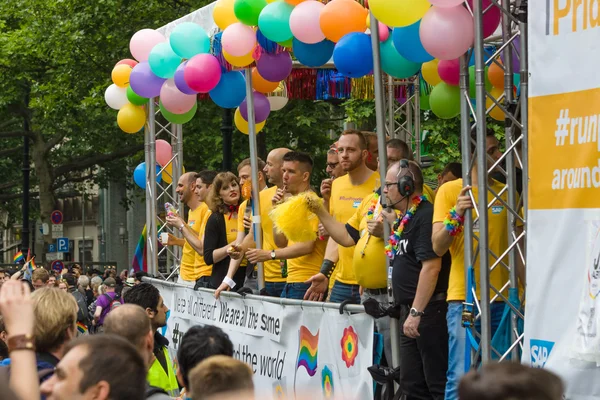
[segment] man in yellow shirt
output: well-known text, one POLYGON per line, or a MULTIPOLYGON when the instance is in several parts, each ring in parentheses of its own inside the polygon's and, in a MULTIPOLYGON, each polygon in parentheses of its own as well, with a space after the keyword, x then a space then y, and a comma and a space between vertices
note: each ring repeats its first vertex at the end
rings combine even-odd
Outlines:
MULTIPOLYGON (((434 206, 432 237, 433 247, 436 253, 441 256, 449 249, 452 258, 447 299, 448 303, 447 320, 449 339, 448 368, 446 390, 446 400, 458 399, 458 383, 465 372, 466 329, 462 326, 463 303, 466 297, 467 286, 465 280, 464 235, 461 229, 457 229, 444 221, 455 221, 461 228, 466 210, 474 207, 469 191, 474 199, 478 199, 477 165, 471 171, 472 186, 464 186, 462 178, 448 182, 439 188, 434 206)), ((488 203, 494 202, 488 209, 488 247, 490 252, 496 255, 502 255, 508 248, 508 226, 507 211, 505 205, 508 201, 508 193, 502 194, 504 204, 498 200, 488 191, 487 195, 488 203)), ((499 291, 509 279, 508 270, 500 264, 490 272, 490 283, 499 291)), ((496 301, 491 304, 490 309, 492 336, 499 325, 505 306, 504 302, 496 301)), ((494 193, 502 193, 505 185, 488 176, 488 186, 494 193)), ((476 277, 479 277, 479 257, 473 265, 476 277)), ((488 268, 497 261, 490 253, 488 268)), ((478 223, 474 222, 474 237, 478 236, 478 223)), ((488 169, 493 164, 488 159, 488 169)), ((496 296, 495 292, 491 290, 490 296, 496 296)), ((474 212, 473 219, 477 217, 474 212)))
MULTIPOLYGON (((315 233, 315 239, 307 242, 291 242, 282 234, 273 231, 275 241, 279 248, 274 250, 276 259, 287 260, 287 283, 280 297, 294 299, 303 299, 307 289, 311 286, 306 282, 309 278, 319 272, 325 251, 326 242, 318 237, 318 218, 307 221, 315 233)), ((278 204, 286 197, 298 195, 300 193, 311 190, 310 181, 313 165, 313 159, 307 154, 293 151, 286 154, 283 158, 283 188, 278 189, 273 199, 273 204, 278 204)))
MULTIPOLYGON (((379 174, 366 167, 366 160, 368 156, 367 142, 361 131, 347 130, 342 133, 338 143, 338 148, 340 163, 348 174, 333 181, 330 202, 330 213, 335 220, 341 223, 346 223, 355 213, 366 196, 371 195, 378 185, 379 174)), ((338 271, 334 284, 331 290, 330 301, 338 303, 348 300, 355 304, 360 304, 359 285, 354 272, 353 260, 355 251, 354 247, 338 247, 338 245, 331 237, 328 242, 323 263, 320 272, 306 281, 312 284, 306 294, 305 299, 316 300, 322 299, 334 270, 338 271), (336 266, 330 257, 336 250, 340 256, 336 266)))

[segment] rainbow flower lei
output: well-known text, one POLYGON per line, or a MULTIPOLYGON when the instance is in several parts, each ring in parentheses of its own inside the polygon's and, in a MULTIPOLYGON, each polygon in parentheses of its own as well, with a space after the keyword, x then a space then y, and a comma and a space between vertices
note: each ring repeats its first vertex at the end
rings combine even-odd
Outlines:
POLYGON ((380 195, 377 193, 375 193, 373 199, 369 208, 367 211, 366 215, 369 220, 373 219, 375 211, 377 208, 379 201, 380 195))
POLYGON ((386 256, 391 259, 396 254, 398 250, 398 246, 403 232, 406 225, 414 215, 418 207, 422 201, 428 199, 423 195, 414 197, 412 201, 412 205, 403 216, 401 221, 397 229, 391 234, 389 239, 388 244, 385 248, 386 256))

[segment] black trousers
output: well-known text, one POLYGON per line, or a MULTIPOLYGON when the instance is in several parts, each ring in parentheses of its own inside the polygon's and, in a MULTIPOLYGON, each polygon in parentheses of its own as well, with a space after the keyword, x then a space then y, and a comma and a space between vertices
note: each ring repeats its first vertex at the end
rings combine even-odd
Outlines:
POLYGON ((446 318, 447 306, 447 301, 435 301, 428 304, 421 319, 418 329, 420 336, 415 339, 405 336, 403 332, 403 326, 410 312, 410 306, 400 305, 400 387, 407 400, 444 400, 448 362, 448 334, 446 318))

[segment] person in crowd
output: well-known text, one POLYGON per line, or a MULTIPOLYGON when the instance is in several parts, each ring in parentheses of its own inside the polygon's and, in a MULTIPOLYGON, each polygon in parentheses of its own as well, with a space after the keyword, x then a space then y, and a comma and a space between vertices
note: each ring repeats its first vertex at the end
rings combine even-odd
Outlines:
POLYGON ((254 389, 252 369, 245 363, 228 356, 216 355, 206 359, 193 368, 189 374, 190 390, 192 400, 203 400, 221 398, 224 394, 231 395, 252 396, 254 389))
MULTIPOLYGON (((149 369, 153 363, 155 357, 153 352, 154 344, 154 333, 152 329, 151 321, 147 314, 146 310, 135 304, 126 304, 113 311, 106 317, 104 325, 106 334, 112 334, 122 337, 135 346, 144 361, 146 368, 149 369)), ((165 390, 148 384, 146 390, 146 400, 167 400, 171 399, 165 390)))
POLYGON ((562 380, 556 375, 546 369, 532 368, 516 362, 488 363, 480 369, 470 371, 461 379, 458 390, 460 400, 504 400, 508 399, 539 400, 563 400, 564 386, 562 380))
POLYGON ((0 267, 0 281, 8 281, 10 278, 10 274, 4 268, 0 267))
POLYGON ((41 267, 36 269, 35 269, 32 274, 31 281, 35 290, 37 290, 47 286, 50 277, 48 271, 41 267))
POLYGON ((106 289, 106 293, 99 295, 96 301, 96 309, 94 313, 92 324, 96 327, 96 332, 102 332, 103 328, 102 325, 107 314, 119 305, 123 304, 123 300, 116 292, 116 282, 114 278, 106 278, 103 285, 106 289))
POLYGON ((50 271, 49 274, 49 278, 47 284, 48 287, 56 287, 57 285, 57 281, 56 274, 54 271, 50 271))
MULTIPOLYGON (((271 258, 263 263, 265 287, 260 294, 273 297, 280 297, 286 282, 286 278, 283 273, 285 269, 285 260, 277 260, 274 255, 274 252, 277 248, 275 244, 272 232, 273 223, 269 215, 272 209, 272 205, 271 200, 277 189, 283 187, 283 181, 281 168, 283 163, 283 156, 292 150, 285 148, 277 148, 270 151, 263 171, 268 179, 268 182, 274 186, 261 191, 260 196, 260 210, 261 222, 262 244, 263 249, 269 251, 271 258)), ((233 283, 232 278, 237 272, 237 263, 230 263, 226 278, 230 279, 222 282, 214 294, 217 299, 222 290, 231 290, 233 283)), ((243 251, 247 257, 251 254, 254 246, 254 232, 252 226, 249 233, 245 238, 241 245, 243 251)))
MULTIPOLYGON (((449 338, 448 366, 446 390, 446 400, 454 400, 458 398, 458 384, 461 376, 465 373, 466 331, 462 324, 463 309, 467 288, 467 284, 465 280, 464 237, 462 230, 465 212, 474 207, 470 192, 474 199, 478 199, 478 184, 477 165, 473 165, 471 172, 472 186, 464 186, 462 178, 448 182, 439 188, 434 207, 432 238, 434 251, 441 257, 449 250, 452 258, 447 299, 448 300, 447 323, 449 338)), ((504 254, 508 246, 508 221, 506 207, 499 201, 495 200, 494 195, 487 191, 488 204, 494 202, 495 206, 488 208, 488 218, 489 252, 497 255, 504 254)), ((492 337, 501 321, 505 306, 503 300, 493 301, 490 307, 492 337)), ((501 289, 509 278, 507 269, 500 266, 490 271, 490 283, 496 288, 501 289)), ((488 176, 488 186, 494 193, 502 193, 505 185, 488 176)), ((479 276, 479 256, 473 264, 475 276, 479 276)), ((496 258, 490 254, 488 268, 496 262, 496 258)), ((523 280, 524 271, 519 264, 518 277, 523 280)), ((505 205, 508 201, 508 194, 504 192, 502 196, 505 205)), ((475 223, 474 236, 478 235, 478 227, 475 223)), ((488 158, 488 169, 494 162, 488 158)), ((471 143, 471 152, 475 152, 475 146, 471 143)), ((490 296, 496 296, 492 290, 490 296)))
POLYGON ((68 285, 65 279, 61 279, 58 283, 58 288, 59 290, 68 291, 68 285))
POLYGON ((119 275, 122 281, 126 281, 128 277, 129 271, 127 269, 123 269, 119 275))
POLYGON ((70 267, 70 272, 75 275, 76 279, 79 279, 80 275, 81 277, 82 269, 82 268, 78 263, 74 264, 70 267))
MULTIPOLYGON (((275 242, 279 249, 275 250, 275 258, 287 260, 287 283, 280 297, 302 300, 310 285, 307 281, 312 276, 319 272, 324 255, 326 242, 318 237, 318 219, 313 219, 310 223, 315 233, 315 240, 304 242, 290 242, 282 233, 273 232, 275 242)), ((292 151, 283 156, 283 188, 277 190, 272 200, 274 207, 288 197, 297 195, 303 192, 311 191, 310 182, 313 165, 313 159, 306 153, 292 151)), ((266 261, 271 257, 267 250, 256 250, 247 255, 252 263, 266 261)))
POLYGON ((361 131, 367 142, 367 156, 365 162, 366 166, 373 171, 377 171, 378 165, 379 152, 378 145, 378 138, 376 132, 366 131, 361 131))
POLYGON ((395 213, 384 213, 394 235, 388 250, 388 257, 392 258, 393 273, 392 280, 395 303, 400 312, 400 386, 407 398, 425 398, 437 400, 444 400, 448 359, 448 335, 446 321, 448 281, 451 261, 449 251, 441 257, 433 250, 432 235, 433 206, 423 194, 423 176, 418 164, 413 161, 401 160, 388 170, 383 191, 390 205, 405 217, 400 220, 395 213))
POLYGON ((78 289, 80 293, 84 296, 88 305, 92 303, 94 300, 94 295, 92 290, 90 287, 90 278, 85 275, 81 275, 78 280, 77 283, 78 289))
MULTIPOLYGON (((166 220, 169 225, 174 226, 182 232, 187 245, 191 248, 194 253, 194 264, 192 269, 188 264, 182 261, 181 278, 189 283, 194 281, 194 287, 210 287, 210 277, 212 273, 212 266, 207 264, 204 259, 203 252, 203 238, 207 222, 211 212, 206 202, 210 188, 217 173, 216 171, 205 170, 195 175, 194 201, 198 203, 193 215, 193 222, 190 216, 186 225, 180 215, 167 215, 166 220)), ((184 252, 186 248, 184 245, 184 252)))
MULTIPOLYGON (((208 197, 208 202, 212 213, 207 222, 204 238, 204 258, 207 264, 212 266, 211 287, 217 288, 226 277, 230 262, 231 255, 235 258, 241 256, 241 245, 235 242, 238 232, 238 211, 241 200, 241 189, 238 178, 230 172, 221 172, 215 178, 208 197)), ((240 267, 234 276, 230 286, 242 287, 245 279, 245 267, 240 267)))
POLYGON ((137 285, 143 282, 143 278, 149 276, 147 272, 143 271, 137 271, 135 274, 135 285, 137 285))
MULTIPOLYGON (((350 219, 365 197, 369 196, 376 188, 379 174, 368 168, 365 163, 368 155, 366 139, 360 131, 352 130, 345 130, 338 141, 338 148, 341 166, 348 174, 333 181, 331 192, 330 213, 338 222, 345 223, 350 219)), ((316 274, 307 281, 312 286, 306 291, 305 299, 322 300, 328 287, 328 281, 336 269, 338 270, 331 292, 330 301, 338 303, 348 300, 355 305, 360 303, 360 291, 353 267, 354 246, 338 248, 337 244, 333 239, 329 238, 320 273, 316 274)))
POLYGON ((181 340, 177 355, 177 359, 179 363, 179 367, 177 371, 177 375, 179 382, 184 388, 186 395, 190 390, 189 372, 204 360, 212 356, 219 355, 233 357, 233 345, 227 334, 221 329, 215 326, 209 325, 203 326, 194 326, 188 329, 181 340))
POLYGON ((395 138, 387 141, 386 148, 388 167, 398 162, 403 159, 412 160, 413 156, 412 152, 408 144, 404 141, 400 139, 395 138))
POLYGON ((451 162, 446 165, 442 171, 437 177, 438 186, 435 192, 436 195, 442 185, 446 183, 457 179, 462 178, 462 164, 457 162, 451 162))
POLYGON ((341 166, 337 146, 337 142, 335 142, 328 151, 327 155, 326 174, 330 177, 323 180, 320 187, 320 191, 324 201, 325 209, 329 210, 329 204, 331 193, 331 185, 334 179, 336 179, 346 174, 346 173, 341 166))
POLYGON ((124 299, 126 304, 132 304, 142 307, 150 319, 154 340, 154 345, 153 349, 154 359, 148 371, 147 381, 150 385, 164 389, 171 397, 176 397, 179 392, 179 387, 173 364, 174 356, 169 353, 169 342, 164 336, 160 334, 159 329, 166 326, 167 314, 169 310, 162 297, 158 289, 149 283, 142 283, 135 286, 128 291, 124 299))
MULTIPOLYGON (((7 343, 2 342, 10 356, 10 376, 7 383, 0 380, 0 397, 20 399, 40 399, 39 385, 37 384, 39 364, 35 353, 37 348, 36 335, 38 328, 33 328, 38 322, 34 307, 35 300, 31 295, 29 287, 18 281, 4 282, 0 297, 0 312, 2 316, 4 328, 9 332, 7 343)), ((43 295, 41 288, 36 295, 38 299, 43 295)), ((54 335, 52 331, 47 334, 54 335)), ((48 288, 44 290, 55 290, 48 288)))
MULTIPOLYGON (((64 275, 64 279, 67 284, 68 289, 67 290, 75 299, 78 305, 77 322, 82 324, 87 327, 90 323, 88 316, 88 306, 86 298, 77 288, 77 284, 75 279, 75 275, 68 273, 64 275)), ((86 279, 88 277, 82 276, 86 279)))
POLYGON ((146 369, 142 358, 134 346, 119 336, 105 334, 80 337, 68 345, 64 357, 57 366, 55 374, 40 386, 41 392, 51 400, 91 399, 104 400, 144 400, 146 385, 145 379, 146 369))

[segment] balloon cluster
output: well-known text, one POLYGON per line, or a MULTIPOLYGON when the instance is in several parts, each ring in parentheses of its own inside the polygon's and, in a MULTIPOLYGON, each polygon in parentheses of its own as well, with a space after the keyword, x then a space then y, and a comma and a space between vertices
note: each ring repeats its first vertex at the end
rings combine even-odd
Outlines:
MULTIPOLYGON (((160 139, 155 142, 156 150, 156 182, 159 183, 164 182, 171 185, 173 174, 172 167, 173 165, 172 160, 173 156, 172 151, 172 146, 165 140, 160 139)), ((146 187, 146 163, 142 162, 134 169, 133 176, 134 183, 143 189, 146 187)), ((183 173, 185 173, 185 169, 183 169, 183 173)))

